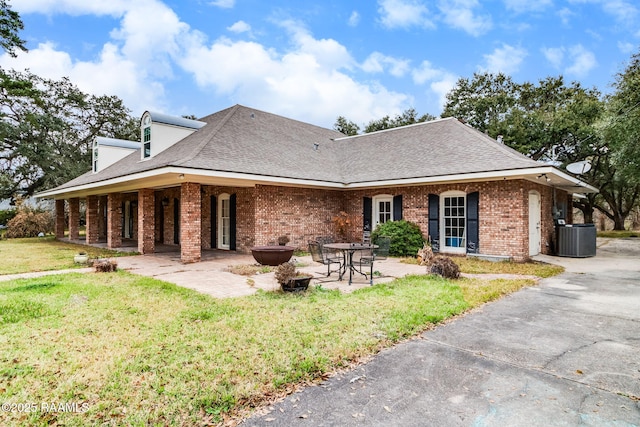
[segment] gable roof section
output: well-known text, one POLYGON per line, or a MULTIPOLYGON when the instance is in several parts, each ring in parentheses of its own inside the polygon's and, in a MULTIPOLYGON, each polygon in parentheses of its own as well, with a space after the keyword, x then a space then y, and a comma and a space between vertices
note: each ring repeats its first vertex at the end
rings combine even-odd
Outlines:
POLYGON ((340 160, 342 169, 347 170, 350 183, 430 177, 486 172, 501 171, 541 167, 539 163, 500 143, 454 118, 446 118, 377 132, 339 139, 335 141, 343 153, 340 160))
POLYGON ((262 177, 265 181, 280 182, 314 182, 334 188, 352 188, 392 181, 433 182, 436 177, 444 181, 466 175, 475 179, 481 174, 496 177, 503 173, 512 177, 524 170, 529 175, 552 171, 563 176, 563 180, 578 181, 556 169, 537 162, 498 142, 454 118, 448 118, 367 134, 348 137, 338 132, 240 105, 236 105, 198 120, 206 124, 187 137, 151 158, 142 160, 138 151, 97 173, 87 173, 55 189, 42 193, 42 197, 59 194, 77 187, 96 187, 150 173, 169 173, 177 170, 210 176, 230 174, 248 180, 252 177, 262 177))

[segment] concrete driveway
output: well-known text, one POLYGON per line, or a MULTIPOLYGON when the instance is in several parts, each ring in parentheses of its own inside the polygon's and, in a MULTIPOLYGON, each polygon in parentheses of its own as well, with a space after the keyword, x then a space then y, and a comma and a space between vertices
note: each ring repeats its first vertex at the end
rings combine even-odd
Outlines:
POLYGON ((351 371, 340 374, 317 386, 309 387, 268 408, 262 413, 244 421, 247 426, 545 426, 553 425, 618 426, 639 426, 640 419, 640 239, 599 240, 598 256, 582 259, 539 257, 566 266, 567 272, 490 304, 424 334, 420 338, 383 351, 369 362, 351 371))

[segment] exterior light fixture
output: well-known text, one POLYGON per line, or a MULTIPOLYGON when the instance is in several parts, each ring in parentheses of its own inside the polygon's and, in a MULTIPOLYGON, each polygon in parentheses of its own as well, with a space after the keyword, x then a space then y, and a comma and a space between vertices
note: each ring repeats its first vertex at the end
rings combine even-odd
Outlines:
POLYGON ((166 197, 164 197, 161 202, 163 207, 168 207, 169 203, 169 199, 166 197))
POLYGON ((179 174, 178 177, 179 179, 183 180, 185 176, 184 174, 179 174))

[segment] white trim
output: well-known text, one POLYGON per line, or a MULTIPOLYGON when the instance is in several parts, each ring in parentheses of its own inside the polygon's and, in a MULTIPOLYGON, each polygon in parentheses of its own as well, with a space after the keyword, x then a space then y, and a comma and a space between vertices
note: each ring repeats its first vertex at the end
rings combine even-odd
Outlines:
POLYGON ((383 194, 372 197, 372 222, 373 222, 371 231, 375 230, 380 223, 379 218, 380 214, 379 205, 380 202, 389 202, 390 206, 390 210, 389 212, 390 216, 389 221, 393 221, 393 214, 394 210, 393 201, 393 195, 387 194, 383 194))
MULTIPOLYGON (((440 252, 445 253, 466 254, 467 232, 467 227, 466 223, 468 206, 467 205, 467 193, 461 191, 454 190, 450 191, 444 192, 439 195, 440 199, 439 206, 440 210, 439 215, 440 239, 440 252), (462 246, 446 246, 447 241, 445 225, 445 198, 461 197, 464 198, 464 215, 463 219, 464 223, 464 230, 462 238, 462 246)), ((461 237, 452 237, 452 239, 458 239, 461 237)))
POLYGON ((223 203, 226 201, 229 205, 229 215, 230 213, 230 194, 226 193, 218 195, 217 200, 218 205, 217 208, 217 212, 218 214, 216 219, 217 223, 217 229, 218 249, 230 250, 230 215, 229 218, 229 222, 228 227, 225 227, 223 223, 223 203), (229 243, 223 245, 224 239, 225 228, 227 228, 229 243))
MULTIPOLYGON (((197 169, 169 166, 86 184, 62 189, 45 191, 34 195, 38 198, 49 198, 58 195, 67 195, 64 197, 74 197, 78 195, 91 194, 93 189, 103 188, 104 193, 110 192, 109 186, 116 186, 138 180, 155 179, 160 178, 158 184, 164 186, 177 185, 184 181, 201 182, 208 186, 207 179, 219 179, 225 181, 233 181, 229 185, 248 187, 253 187, 257 184, 267 184, 334 189, 358 189, 397 186, 408 186, 426 184, 451 183, 481 181, 489 181, 501 179, 525 179, 545 185, 555 186, 570 193, 598 193, 597 189, 551 166, 542 166, 538 168, 497 171, 404 179, 353 183, 348 184, 337 182, 290 178, 222 171, 197 169), (536 178, 543 173, 550 177, 550 182, 540 182, 536 178), (185 174, 185 179, 181 181, 177 177, 181 174, 185 174), (577 187, 584 191, 576 191, 577 187)), ((125 192, 137 189, 140 185, 132 183, 125 192)))

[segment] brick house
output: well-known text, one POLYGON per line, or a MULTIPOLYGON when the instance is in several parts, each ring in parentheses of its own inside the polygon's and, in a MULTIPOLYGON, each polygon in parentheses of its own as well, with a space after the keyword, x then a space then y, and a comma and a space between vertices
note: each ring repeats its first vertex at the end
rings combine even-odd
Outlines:
POLYGON ((271 244, 281 235, 289 236, 290 244, 305 249, 308 240, 321 235, 336 235, 332 218, 344 210, 352 221, 347 240, 361 241, 363 233, 386 221, 404 219, 417 223, 436 248, 445 253, 478 254, 523 260, 539 252, 550 253, 553 247, 555 219, 564 218, 571 224, 571 200, 574 195, 598 190, 556 168, 528 158, 455 119, 448 118, 367 134, 348 137, 338 132, 238 105, 194 121, 145 111, 141 118, 141 142, 95 138, 91 171, 56 188, 40 193, 38 197, 56 199, 56 236, 63 239, 66 219, 69 225, 69 239, 78 240, 81 202, 86 210, 86 244, 105 242, 109 248, 122 247, 123 241, 136 242, 140 253, 153 253, 157 244, 177 246, 183 262, 199 262, 203 248, 247 252, 252 246, 271 244), (68 220, 65 216, 65 200, 68 205, 68 220))

